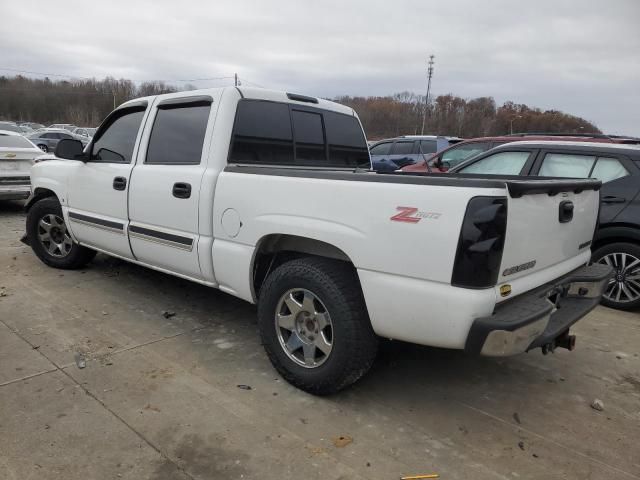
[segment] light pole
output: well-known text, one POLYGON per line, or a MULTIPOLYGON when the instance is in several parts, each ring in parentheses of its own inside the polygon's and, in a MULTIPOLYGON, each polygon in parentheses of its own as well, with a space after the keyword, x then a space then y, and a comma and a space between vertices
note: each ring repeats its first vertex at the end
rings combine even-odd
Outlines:
POLYGON ((513 116, 510 120, 510 134, 513 134, 513 123, 515 119, 518 119, 523 117, 520 115, 515 115, 517 116, 513 116))
POLYGON ((426 118, 427 109, 428 109, 431 81, 434 69, 434 61, 435 55, 430 55, 428 63, 428 79, 427 90, 425 100, 425 107, 423 113, 421 135, 424 135, 424 130, 426 118))

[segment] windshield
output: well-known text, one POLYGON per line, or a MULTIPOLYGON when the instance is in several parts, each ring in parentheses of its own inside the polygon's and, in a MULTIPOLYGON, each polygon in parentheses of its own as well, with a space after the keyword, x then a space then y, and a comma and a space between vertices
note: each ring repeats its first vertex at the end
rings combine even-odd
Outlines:
POLYGON ((441 161, 449 163, 449 167, 453 167, 472 157, 489 149, 489 142, 479 142, 477 143, 461 144, 444 152, 441 157, 441 161))
POLYGON ((25 138, 21 136, 5 135, 0 135, 0 147, 17 148, 35 148, 35 146, 25 138))

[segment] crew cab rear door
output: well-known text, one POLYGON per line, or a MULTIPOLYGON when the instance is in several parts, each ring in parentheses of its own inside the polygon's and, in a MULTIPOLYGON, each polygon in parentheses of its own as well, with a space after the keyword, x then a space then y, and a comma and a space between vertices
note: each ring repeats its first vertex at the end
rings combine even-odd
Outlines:
POLYGON ((203 176, 207 168, 207 161, 213 123, 209 118, 214 118, 213 98, 209 96, 186 95, 177 97, 173 95, 167 98, 160 97, 152 107, 131 181, 129 200, 129 234, 132 251, 138 261, 199 280, 203 277, 198 260, 198 243, 200 239, 200 193, 203 176))

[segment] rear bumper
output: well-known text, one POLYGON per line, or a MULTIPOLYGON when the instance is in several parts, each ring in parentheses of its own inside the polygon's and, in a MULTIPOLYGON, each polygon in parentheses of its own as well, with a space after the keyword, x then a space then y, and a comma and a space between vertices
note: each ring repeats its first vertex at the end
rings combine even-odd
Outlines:
POLYGON ((571 343, 567 335, 570 327, 598 305, 605 287, 613 273, 612 268, 600 263, 582 267, 541 287, 517 297, 498 306, 492 315, 475 319, 469 332, 465 346, 466 352, 490 356, 509 356, 540 347, 545 351, 553 348, 558 344, 565 346, 571 343))
POLYGON ((31 192, 30 189, 30 181, 29 177, 0 177, 0 200, 12 200, 28 198, 31 192))

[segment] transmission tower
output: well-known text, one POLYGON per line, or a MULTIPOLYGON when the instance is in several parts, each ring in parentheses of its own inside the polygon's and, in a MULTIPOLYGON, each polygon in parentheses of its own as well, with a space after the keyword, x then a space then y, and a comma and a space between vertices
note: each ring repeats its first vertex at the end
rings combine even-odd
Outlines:
POLYGON ((434 61, 435 55, 430 55, 427 64, 428 66, 427 71, 428 75, 427 90, 425 100, 425 107, 423 113, 421 135, 424 135, 424 130, 427 112, 429 104, 429 99, 431 83, 432 78, 434 70, 434 61))

